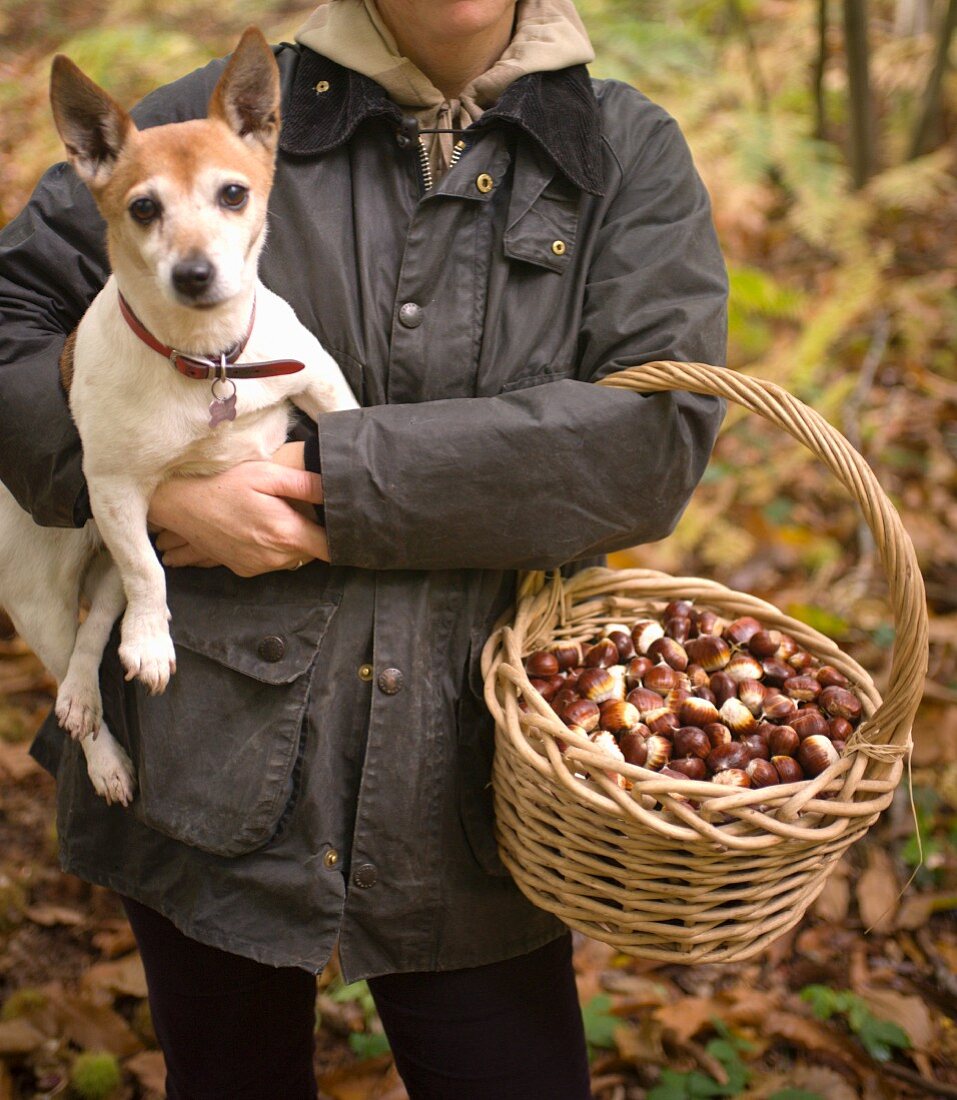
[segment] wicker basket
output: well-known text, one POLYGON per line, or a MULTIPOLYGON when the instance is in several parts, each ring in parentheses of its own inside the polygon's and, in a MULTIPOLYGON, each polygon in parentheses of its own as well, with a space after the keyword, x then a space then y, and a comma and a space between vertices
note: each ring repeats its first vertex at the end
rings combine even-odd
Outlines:
POLYGON ((910 729, 923 688, 927 659, 927 623, 923 586, 913 547, 896 513, 864 460, 822 417, 774 384, 705 365, 664 362, 631 368, 604 380, 609 386, 642 392, 678 390, 723 396, 771 420, 818 455, 857 501, 873 534, 889 584, 897 636, 886 698, 882 702, 868 674, 827 638, 759 599, 698 578, 675 577, 643 569, 589 569, 567 581, 545 584, 542 573, 526 576, 512 621, 494 632, 482 654, 486 701, 497 723, 493 777, 498 843, 502 859, 526 897, 572 927, 632 955, 668 962, 717 962, 749 958, 797 923, 820 891, 832 866, 890 803, 911 744, 910 729), (814 780, 756 790, 664 777, 644 768, 612 761, 584 736, 569 730, 530 687, 521 658, 551 640, 592 638, 609 622, 638 619, 680 597, 730 618, 748 614, 792 635, 807 650, 845 673, 862 698, 864 717, 840 760, 814 780), (617 774, 632 782, 631 791, 621 789, 617 774), (519 695, 529 703, 528 713, 518 708, 519 695))

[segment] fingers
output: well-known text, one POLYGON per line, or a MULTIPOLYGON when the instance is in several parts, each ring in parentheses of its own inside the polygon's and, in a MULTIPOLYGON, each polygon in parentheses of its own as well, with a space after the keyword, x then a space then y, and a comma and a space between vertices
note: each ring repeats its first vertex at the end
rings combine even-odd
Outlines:
POLYGON ((223 564, 205 556, 202 552, 184 542, 182 545, 163 553, 161 561, 165 567, 174 568, 189 566, 193 567, 208 568, 216 567, 223 564))
POLYGON ((269 483, 267 491, 273 495, 314 504, 320 504, 324 502, 322 479, 320 475, 300 469, 291 468, 271 462, 268 466, 269 473, 268 477, 269 483))
POLYGON ((165 552, 181 548, 188 545, 187 540, 176 532, 169 529, 161 530, 156 540, 156 548, 161 552, 165 552))

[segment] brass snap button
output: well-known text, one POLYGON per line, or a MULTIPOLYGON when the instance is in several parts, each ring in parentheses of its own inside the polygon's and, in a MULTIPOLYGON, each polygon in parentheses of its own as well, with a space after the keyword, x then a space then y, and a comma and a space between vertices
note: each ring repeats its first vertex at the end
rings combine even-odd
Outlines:
POLYGON ((477 188, 481 193, 485 194, 491 191, 494 186, 494 180, 488 173, 482 173, 477 177, 475 182, 477 188))
POLYGON ((270 663, 276 663, 282 660, 285 654, 286 648, 284 639, 280 636, 273 635, 264 637, 259 643, 258 648, 258 653, 261 659, 270 663))
POLYGON ((413 302, 406 302, 399 308, 399 318, 400 322, 404 327, 412 329, 418 327, 424 319, 424 312, 420 306, 413 302))
POLYGON ((364 889, 372 887, 377 881, 377 871, 373 864, 361 864, 355 871, 353 877, 353 881, 356 886, 364 889))
POLYGON ((330 86, 329 82, 325 80, 321 80, 315 84, 315 91, 318 95, 326 92, 329 90, 330 86))
POLYGON ((364 664, 359 666, 358 673, 359 678, 364 682, 369 682, 373 679, 374 671, 373 666, 369 664, 364 664))
POLYGON ((333 869, 337 867, 339 863, 339 855, 336 849, 330 848, 325 854, 323 858, 323 863, 326 869, 333 869))
POLYGON ((393 695, 398 693, 402 688, 404 681, 403 673, 398 668, 387 668, 380 673, 377 680, 378 688, 384 693, 388 695, 393 695))
POLYGON ((555 255, 560 256, 564 255, 567 247, 564 241, 557 240, 552 243, 551 248, 552 251, 555 255))

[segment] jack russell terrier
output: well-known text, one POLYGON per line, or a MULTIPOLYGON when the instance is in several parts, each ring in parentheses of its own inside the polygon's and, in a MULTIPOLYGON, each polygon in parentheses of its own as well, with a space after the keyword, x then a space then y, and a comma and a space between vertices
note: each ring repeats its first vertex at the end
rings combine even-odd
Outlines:
POLYGON ((97 671, 113 625, 124 609, 119 654, 129 679, 138 678, 154 693, 163 692, 175 669, 164 573, 147 533, 147 513, 152 493, 166 477, 216 473, 248 459, 268 459, 286 440, 292 402, 314 419, 319 412, 358 407, 338 366, 297 319, 291 307, 261 284, 257 276, 279 133, 279 77, 275 60, 260 31, 248 28, 212 93, 207 118, 138 130, 126 112, 63 55, 52 63, 51 97, 55 121, 73 168, 91 191, 106 223, 112 274, 63 350, 61 370, 83 447, 83 466, 95 519, 81 529, 40 528, 0 484, 0 605, 58 682, 56 713, 61 725, 82 742, 93 787, 109 802, 130 803, 136 785, 131 761, 103 722, 97 671), (80 601, 89 600, 89 614, 79 623, 80 601))

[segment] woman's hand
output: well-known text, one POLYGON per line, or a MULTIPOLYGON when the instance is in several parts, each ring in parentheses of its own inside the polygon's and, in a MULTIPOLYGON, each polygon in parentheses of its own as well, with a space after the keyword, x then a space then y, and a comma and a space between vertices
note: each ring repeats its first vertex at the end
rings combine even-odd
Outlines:
POLYGON ((289 443, 280 448, 271 461, 246 462, 220 474, 207 477, 179 477, 160 484, 152 498, 148 517, 152 527, 161 529, 157 542, 165 566, 225 566, 240 576, 249 577, 276 570, 293 569, 313 559, 329 560, 325 530, 315 522, 312 506, 323 502, 321 477, 302 469, 302 443, 289 443))

